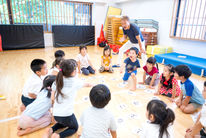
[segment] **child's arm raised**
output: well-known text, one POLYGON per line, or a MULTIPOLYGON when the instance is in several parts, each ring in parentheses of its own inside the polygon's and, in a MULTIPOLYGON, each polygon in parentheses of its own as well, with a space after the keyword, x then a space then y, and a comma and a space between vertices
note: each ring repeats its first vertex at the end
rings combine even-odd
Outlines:
POLYGON ((117 134, 116 131, 114 131, 110 130, 112 137, 113 138, 117 138, 117 134))

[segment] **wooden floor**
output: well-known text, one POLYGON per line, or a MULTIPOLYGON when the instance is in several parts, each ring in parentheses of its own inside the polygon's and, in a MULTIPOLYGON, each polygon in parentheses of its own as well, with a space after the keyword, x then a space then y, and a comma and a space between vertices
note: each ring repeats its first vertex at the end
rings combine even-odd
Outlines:
MULTIPOLYGON (((21 100, 20 99, 23 86, 25 82, 31 74, 32 72, 30 69, 30 62, 35 58, 41 58, 47 61, 47 66, 50 68, 54 59, 54 52, 59 49, 64 50, 66 54, 65 58, 75 58, 79 51, 79 49, 74 47, 70 48, 51 48, 40 49, 24 50, 19 50, 0 52, 0 94, 4 94, 6 96, 6 100, 0 100, 0 105, 1 109, 0 116, 0 138, 16 138, 18 119, 10 120, 9 119, 20 115, 19 108, 21 104, 21 100)), ((117 85, 123 81, 121 79, 123 74, 119 74, 119 69, 113 69, 116 71, 112 74, 106 73, 96 73, 96 75, 87 76, 87 77, 80 75, 78 76, 86 81, 97 84, 100 83, 104 83, 108 84, 112 94, 112 99, 107 107, 115 116, 117 120, 118 124, 118 128, 117 133, 119 138, 135 138, 139 135, 135 133, 141 126, 146 120, 145 114, 147 102, 153 97, 153 94, 149 94, 140 89, 135 91, 134 93, 130 93, 127 88, 121 88, 117 85), (132 114, 137 116, 131 119, 132 114), (139 105, 132 104, 139 102, 139 105)), ((159 98, 166 102, 168 106, 174 109, 176 117, 175 123, 174 124, 175 138, 181 138, 184 136, 186 128, 193 124, 191 117, 192 116, 181 113, 179 109, 176 109, 174 105, 169 102, 165 97, 160 96, 159 98)), ((90 88, 84 88, 79 91, 76 100, 75 109, 75 113, 78 119, 81 114, 90 104, 89 100, 87 98, 89 94, 90 88)), ((102 49, 95 46, 88 47, 88 52, 90 56, 92 62, 98 71, 100 65, 101 57, 102 53, 102 49)), ((22 137, 24 138, 34 138, 41 137, 45 130, 46 129, 41 130, 22 137)), ((204 80, 206 79, 195 75, 193 75, 192 78, 197 84, 201 88, 204 80)), ((137 80, 142 82, 143 69, 138 69, 137 80)), ((117 61, 117 55, 113 56, 113 62, 117 61)), ((162 65, 160 68, 160 73, 162 70, 162 65)), ((71 137, 77 137, 75 135, 71 137)))

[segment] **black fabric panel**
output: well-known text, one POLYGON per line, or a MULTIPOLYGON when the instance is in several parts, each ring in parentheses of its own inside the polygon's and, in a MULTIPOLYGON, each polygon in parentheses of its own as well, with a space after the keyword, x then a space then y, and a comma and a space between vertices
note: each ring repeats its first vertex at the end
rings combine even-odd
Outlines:
POLYGON ((43 29, 43 25, 0 25, 0 33, 2 37, 2 44, 3 50, 7 50, 22 49, 40 48, 44 48, 44 38, 43 29))
POLYGON ((52 27, 53 37, 54 47, 69 47, 73 46, 88 45, 94 45, 95 43, 95 31, 94 26, 77 26, 61 25, 53 25, 52 27))

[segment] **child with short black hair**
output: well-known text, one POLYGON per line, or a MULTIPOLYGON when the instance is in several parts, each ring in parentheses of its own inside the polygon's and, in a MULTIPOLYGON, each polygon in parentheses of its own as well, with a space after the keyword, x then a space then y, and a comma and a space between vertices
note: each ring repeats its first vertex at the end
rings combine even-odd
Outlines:
POLYGON ((99 70, 100 74, 101 73, 105 71, 109 71, 107 72, 113 73, 112 64, 112 63, 111 48, 108 46, 106 46, 103 51, 103 56, 100 58, 102 59, 101 62, 101 66, 99 70))
POLYGON ((146 117, 148 118, 149 122, 147 122, 143 128, 143 130, 141 133, 141 134, 140 138, 173 138, 173 130, 172 126, 175 119, 175 115, 173 111, 169 108, 167 106, 163 101, 157 100, 151 100, 147 105, 147 110, 146 117))
POLYGON ((65 54, 63 50, 57 50, 54 54, 55 58, 64 58, 65 56, 65 54))
POLYGON ((85 75, 89 75, 91 72, 91 74, 95 74, 95 69, 92 64, 89 58, 89 55, 87 53, 87 47, 85 46, 80 46, 79 51, 80 49, 80 52, 77 56, 77 60, 79 73, 81 72, 85 75))
POLYGON ((175 67, 175 75, 174 75, 176 79, 181 81, 181 88, 182 92, 179 98, 176 102, 177 105, 182 111, 184 113, 190 114, 195 112, 198 108, 201 108, 205 101, 200 91, 199 90, 193 83, 189 78, 191 76, 192 72, 190 68, 186 65, 179 65, 175 67))
POLYGON ((53 75, 57 76, 58 73, 60 69, 60 66, 61 62, 65 59, 58 57, 60 58, 56 58, 54 62, 52 63, 52 67, 49 71, 48 73, 49 75, 53 75))
POLYGON ((58 137, 62 138, 73 135, 78 129, 78 124, 76 118, 74 114, 74 104, 76 95, 78 90, 83 87, 90 87, 91 85, 87 83, 85 83, 77 77, 76 78, 77 70, 77 64, 75 60, 71 59, 68 59, 61 62, 60 66, 61 70, 58 74, 56 80, 53 84, 52 86, 52 90, 55 94, 56 95, 51 97, 55 97, 54 101, 53 110, 53 114, 54 118, 57 123, 51 128, 47 129, 47 132, 44 137, 50 137, 51 134, 54 137, 58 137), (63 128, 67 128, 58 134, 55 132, 58 130, 63 128))
POLYGON ((92 107, 90 107, 84 111, 80 119, 81 124, 83 128, 83 132, 82 133, 81 138, 110 138, 110 135, 108 135, 108 129, 111 134, 113 138, 117 138, 116 131, 117 128, 114 117, 109 111, 105 109, 105 107, 109 102, 111 99, 111 95, 110 91, 108 87, 102 84, 98 84, 92 88, 89 95, 91 104, 92 104, 92 107))
POLYGON ((42 76, 46 75, 48 71, 47 66, 45 61, 41 59, 34 59, 31 63, 31 65, 30 66, 33 72, 32 76, 28 79, 24 86, 21 98, 21 100, 23 104, 23 106, 21 106, 21 110, 22 112, 25 108, 27 106, 33 102, 36 98, 37 95, 40 91, 42 87, 43 80, 41 79, 41 75, 42 76))
POLYGON ((52 84, 55 80, 56 78, 57 77, 53 75, 49 75, 47 76, 46 76, 43 82, 43 86, 41 89, 40 93, 38 94, 36 99, 32 103, 28 105, 20 117, 19 122, 18 131, 17 135, 19 136, 27 134, 38 130, 47 126, 51 123, 51 115, 49 111, 52 105, 51 98, 50 100, 52 90, 51 89, 52 84))
POLYGON ((159 75, 158 64, 156 63, 156 59, 153 57, 149 57, 147 60, 147 62, 145 66, 143 67, 144 71, 143 78, 143 82, 139 83, 142 84, 150 85, 149 86, 149 88, 154 88, 154 86, 156 86, 159 82, 159 75), (150 75, 149 76, 146 80, 146 75, 150 75), (155 66, 156 64, 156 68, 155 66))
POLYGON ((160 81, 159 83, 157 93, 156 91, 155 95, 159 95, 159 94, 169 97, 169 99, 172 103, 176 99, 174 98, 179 96, 181 92, 181 90, 179 86, 178 82, 174 76, 175 70, 174 71, 175 67, 173 65, 169 64, 167 65, 165 65, 163 71, 162 75, 160 77, 160 81))
POLYGON ((129 56, 129 57, 125 59, 123 64, 120 69, 120 73, 122 73, 124 68, 125 68, 125 73, 123 77, 124 84, 127 80, 128 82, 128 80, 131 75, 132 81, 132 86, 131 90, 133 91, 136 90, 136 83, 137 81, 136 76, 137 72, 137 68, 140 68, 140 66, 139 62, 137 58, 139 51, 136 47, 132 47, 131 49, 130 47, 129 56))

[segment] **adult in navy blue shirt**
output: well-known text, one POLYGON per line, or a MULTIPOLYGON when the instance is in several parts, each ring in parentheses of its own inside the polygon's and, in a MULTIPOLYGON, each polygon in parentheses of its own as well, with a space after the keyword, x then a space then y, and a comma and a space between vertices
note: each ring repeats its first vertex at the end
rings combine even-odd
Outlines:
POLYGON ((118 58, 117 65, 114 66, 119 67, 122 63, 123 56, 124 52, 125 52, 132 47, 134 47, 138 48, 141 54, 141 56, 144 66, 146 63, 147 57, 145 51, 145 42, 140 30, 138 26, 134 24, 130 23, 129 18, 128 16, 123 16, 121 20, 121 22, 124 34, 122 38, 120 39, 120 43, 121 42, 125 41, 128 36, 129 40, 119 49, 119 53, 118 58))

